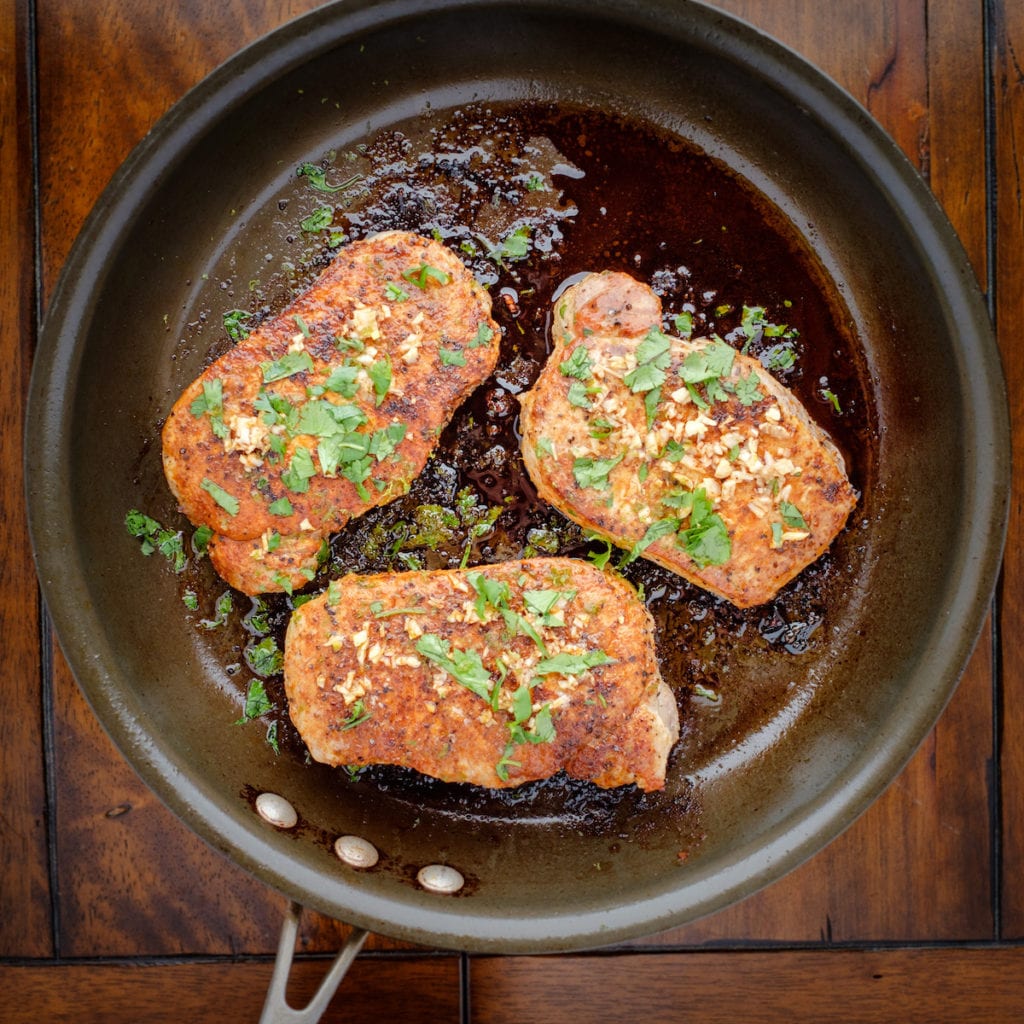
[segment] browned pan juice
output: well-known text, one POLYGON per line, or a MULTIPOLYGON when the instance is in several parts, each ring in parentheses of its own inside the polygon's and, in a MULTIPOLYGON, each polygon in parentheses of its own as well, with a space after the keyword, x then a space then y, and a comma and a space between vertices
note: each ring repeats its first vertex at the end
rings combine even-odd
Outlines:
MULTIPOLYGON (((436 112, 381 132, 353 149, 325 155, 319 165, 330 181, 354 183, 329 199, 297 178, 274 210, 285 267, 251 289, 252 323, 280 309, 328 263, 343 241, 394 227, 433 235, 455 248, 491 292, 504 341, 497 372, 456 412, 424 474, 406 496, 363 517, 333 539, 327 564, 306 592, 315 593, 340 574, 475 565, 535 555, 561 554, 584 558, 605 551, 537 497, 519 456, 516 395, 531 386, 546 358, 552 300, 577 274, 621 269, 652 285, 662 298, 666 316, 690 310, 696 337, 717 333, 741 347, 743 306, 763 306, 767 322, 788 328, 788 337, 755 335, 750 349, 797 395, 843 450, 855 487, 869 483, 873 427, 864 367, 853 328, 807 245, 751 188, 709 157, 655 127, 587 110, 525 105, 436 112), (315 231, 298 226, 326 203, 334 209, 332 225, 315 231)), ((773 603, 743 612, 641 558, 623 570, 643 595, 657 623, 661 668, 680 705, 683 736, 673 753, 666 793, 643 795, 633 787, 610 791, 560 777, 501 792, 441 783, 402 769, 379 765, 336 773, 337 785, 367 787, 446 813, 478 817, 555 819, 611 835, 622 832, 626 819, 659 808, 691 812, 689 775, 770 721, 803 685, 803 661, 829 643, 831 622, 861 568, 857 511, 831 551, 784 589, 773 603)), ((266 680, 283 756, 308 757, 288 718, 280 675, 266 680)), ((294 598, 263 598, 263 616, 280 646, 294 598)))

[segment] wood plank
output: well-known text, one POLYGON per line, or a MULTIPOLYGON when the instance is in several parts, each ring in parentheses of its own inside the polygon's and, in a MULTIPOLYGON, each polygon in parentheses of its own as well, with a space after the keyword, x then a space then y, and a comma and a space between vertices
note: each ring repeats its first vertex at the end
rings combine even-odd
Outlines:
MULTIPOLYGON (((224 1021, 257 1021, 272 973, 269 962, 223 962, 126 964, 120 963, 0 966, 0 986, 4 993, 3 1020, 8 1024, 104 1024, 113 1020, 144 1024, 220 1024, 224 1021)), ((456 1024, 460 1019, 460 972, 458 956, 407 958, 361 956, 356 960, 322 1019, 322 1024, 368 1024, 381 1021, 401 1021, 405 1024, 456 1024)), ((326 965, 306 960, 295 964, 287 996, 292 1007, 302 1008, 313 995, 326 965)))
POLYGON ((0 221, 6 234, 0 252, 0 435, 0 535, 3 539, 3 556, 0 560, 0 648, 4 655, 4 712, 0 723, 0 955, 46 956, 52 953, 42 730, 38 595, 28 536, 21 461, 24 408, 31 354, 34 294, 34 242, 32 199, 30 118, 26 58, 27 25, 24 5, 12 0, 0 0, 0 207, 0 221))
MULTIPOLYGON (((778 941, 782 942, 988 938, 992 933, 988 764, 991 754, 991 636, 987 627, 957 692, 935 730, 890 789, 852 828, 807 864, 765 891, 706 920, 650 938, 642 943, 694 945, 732 941, 778 941)), ((934 172, 936 186, 967 233, 975 266, 984 267, 984 123, 961 125, 983 108, 980 17, 968 4, 945 5, 942 12, 929 12, 925 39, 924 4, 843 5, 811 15, 800 3, 767 5, 731 0, 720 5, 750 20, 807 56, 869 108, 913 160, 934 172), (964 51, 956 59, 945 52, 953 38, 964 51), (832 40, 842 37, 845 46, 834 48, 832 40), (963 131, 973 143, 963 147, 963 131)))
POLYGON ((1002 804, 1002 935, 1024 938, 1024 714, 1024 650, 1019 642, 1020 623, 1024 620, 1024 438, 1024 351, 1020 343, 1020 325, 1024 316, 1024 203, 1021 182, 1024 177, 1024 8, 1015 0, 997 0, 993 4, 994 53, 993 59, 997 192, 995 316, 1010 398, 1014 445, 1012 468, 1015 483, 1012 500, 1002 586, 1002 618, 1005 640, 1002 646, 1002 740, 1000 765, 1002 804))
POLYGON ((322 5, 326 0, 269 0, 265 4, 236 0, 214 4, 193 0, 169 4, 145 0, 124 0, 115 4, 98 4, 91 0, 38 0, 37 7, 39 70, 40 135, 45 278, 48 293, 82 224, 108 180, 133 147, 155 123, 185 92, 238 50, 291 18, 322 5))
MULTIPOLYGON (((172 955, 185 952, 267 954, 275 949, 285 901, 210 849, 167 811, 127 766, 93 716, 58 649, 54 649, 54 692, 57 855, 61 955, 172 955)), ((46 286, 49 291, 83 221, 108 180, 135 143, 182 94, 229 55, 282 22, 318 5, 324 0, 284 0, 260 5, 238 1, 210 6, 198 0, 168 6, 149 0, 104 5, 85 0, 41 0, 38 6, 42 228, 46 286)), ((329 952, 341 945, 349 929, 338 922, 310 913, 303 920, 301 943, 304 950, 329 952)), ((376 935, 367 948, 411 948, 376 935)), ((22 936, 16 936, 18 955, 31 955, 22 936)), ((46 901, 25 899, 36 911, 48 911, 46 901)), ((42 765, 30 779, 42 781, 42 765)))
POLYGON ((779 1024, 813 1024, 838 1019, 847 1024, 1005 1024, 1019 1021, 1024 995, 1024 949, 995 947, 983 949, 941 949, 743 952, 593 957, 470 959, 472 1024, 542 1024, 554 1020, 579 1020, 594 1024, 619 1024, 628 1012, 648 1024, 668 1024, 691 1019, 707 1024, 779 1024))

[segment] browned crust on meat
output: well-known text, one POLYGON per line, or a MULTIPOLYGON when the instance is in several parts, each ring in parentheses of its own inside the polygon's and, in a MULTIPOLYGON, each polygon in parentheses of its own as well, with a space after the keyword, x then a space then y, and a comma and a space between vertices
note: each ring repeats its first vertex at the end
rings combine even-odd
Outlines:
POLYGON ((682 364, 692 353, 705 353, 712 340, 671 339, 671 360, 652 422, 641 392, 634 392, 624 379, 637 367, 637 350, 652 328, 661 329, 661 304, 651 289, 623 273, 592 274, 566 291, 556 304, 551 355, 534 387, 520 398, 523 459, 540 496, 576 522, 630 550, 642 540, 653 523, 678 518, 685 531, 687 514, 676 506, 682 492, 704 491, 727 530, 731 552, 723 564, 699 564, 682 544, 678 530, 657 538, 640 554, 742 608, 764 603, 826 550, 843 527, 857 500, 838 451, 793 395, 754 360, 736 352, 730 375, 723 379, 731 390, 740 382, 757 383, 756 399, 745 404, 733 393, 700 406, 680 376, 682 364), (608 473, 605 486, 582 485, 574 470, 578 459, 618 460, 608 473), (559 368, 582 346, 592 367, 585 381, 569 376, 559 368), (570 387, 585 384, 587 409, 569 401, 570 387), (807 526, 793 525, 795 507, 807 526))
POLYGON ((668 751, 679 735, 675 702, 661 678, 655 656, 653 620, 628 582, 579 560, 556 558, 518 561, 472 569, 345 577, 294 612, 286 636, 284 674, 291 718, 315 759, 332 765, 396 764, 445 780, 504 789, 563 770, 606 787, 635 783, 645 791, 663 788, 668 751), (425 637, 439 638, 453 650, 476 652, 492 683, 503 677, 496 703, 469 689, 419 648, 425 637), (533 684, 530 718, 521 723, 525 731, 535 730, 546 706, 555 730, 548 741, 511 743, 515 691, 523 684, 533 684), (550 656, 603 651, 612 661, 581 670, 580 674, 536 673, 545 656, 536 642, 538 637, 550 656), (527 620, 536 637, 488 602, 479 603, 474 574, 507 588, 507 609, 527 620), (525 592, 557 591, 559 596, 547 619, 526 603, 525 592))
POLYGON ((261 326, 209 366, 179 397, 163 428, 163 461, 168 484, 189 520, 215 530, 214 564, 231 584, 248 593, 284 589, 279 576, 305 583, 321 540, 353 517, 403 494, 423 468, 453 410, 494 370, 501 334, 491 315, 490 297, 451 250, 438 243, 407 232, 387 232, 345 247, 314 284, 279 315, 261 326), (405 434, 392 450, 372 456, 363 481, 345 476, 346 463, 324 467, 320 453, 321 435, 302 431, 304 410, 313 399, 359 411, 351 429, 367 438, 404 427, 405 434), (266 380, 265 367, 291 357, 309 361, 299 371, 278 380, 266 380), (203 411, 204 390, 219 382, 223 409, 218 417, 203 411), (314 470, 304 489, 288 485, 306 453, 314 470), (336 371, 353 375, 351 380, 324 391, 336 371), (266 408, 269 400, 286 403, 282 415, 266 408), (276 538, 301 537, 303 541, 281 546, 276 538), (218 497, 217 488, 227 495, 229 508, 218 497))

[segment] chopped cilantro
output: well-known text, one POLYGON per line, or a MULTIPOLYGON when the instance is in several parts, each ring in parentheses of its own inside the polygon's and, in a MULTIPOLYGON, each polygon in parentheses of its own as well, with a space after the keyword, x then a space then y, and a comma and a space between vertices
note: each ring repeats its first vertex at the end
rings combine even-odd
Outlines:
POLYGON ((240 507, 239 499, 233 496, 215 482, 204 477, 200 484, 201 488, 207 492, 222 509, 232 516, 237 515, 240 507))
POLYGON ((282 497, 272 502, 268 507, 270 514, 277 516, 287 516, 292 514, 294 510, 290 500, 286 497, 282 497))
POLYGON ((323 384, 324 389, 341 395, 346 398, 354 397, 358 389, 358 383, 357 378, 359 370, 358 366, 345 364, 334 368, 323 384))
POLYGON ((192 537, 192 546, 193 550, 197 556, 202 556, 206 552, 209 542, 212 537, 214 532, 212 528, 206 525, 202 525, 195 530, 192 537))
POLYGON ((534 668, 534 672, 538 675, 556 674, 569 676, 574 675, 581 675, 593 667, 614 663, 614 659, 601 650, 597 649, 578 654, 563 652, 547 658, 541 659, 534 668))
POLYGON ((634 370, 626 374, 623 380, 633 393, 643 393, 659 389, 666 379, 665 373, 671 362, 671 339, 656 327, 652 327, 636 349, 637 366, 634 370))
POLYGON ((466 357, 461 350, 453 349, 439 348, 439 355, 441 366, 466 366, 466 357))
POLYGON ((498 246, 490 251, 489 256, 501 265, 506 260, 513 261, 523 259, 528 255, 531 243, 530 236, 531 229, 527 226, 521 226, 512 232, 501 241, 498 246))
POLYGON ((410 297, 408 292, 395 282, 389 281, 385 287, 385 294, 386 298, 397 303, 401 303, 407 301, 410 297))
POLYGON ((429 281, 434 280, 440 285, 447 285, 450 281, 449 275, 443 271, 422 261, 418 266, 402 272, 403 279, 422 290, 426 290, 429 281))
POLYGON ((607 459, 595 459, 587 457, 578 457, 574 459, 573 470, 575 481, 579 487, 587 487, 599 490, 603 490, 609 487, 609 473, 625 456, 624 452, 615 457, 607 459))
POLYGON ((588 552, 588 558, 595 567, 603 570, 606 566, 611 556, 613 548, 612 542, 606 538, 593 534, 588 536, 588 540, 605 545, 603 551, 588 552))
POLYGON ((202 384, 202 393, 190 405, 190 411, 194 417, 199 418, 205 414, 209 416, 212 430, 215 436, 224 439, 229 435, 223 420, 223 405, 222 382, 218 377, 212 380, 204 380, 202 384))
POLYGON ((334 208, 330 206, 320 206, 300 222, 300 227, 303 231, 313 233, 318 232, 331 226, 334 216, 334 208))
POLYGON ((372 717, 372 713, 366 708, 362 699, 357 699, 353 704, 349 716, 341 723, 340 730, 345 731, 357 727, 372 717))
POLYGON ((175 572, 182 572, 187 562, 183 544, 183 536, 181 531, 174 532, 165 528, 155 520, 133 508, 126 514, 125 525, 130 535, 141 541, 140 549, 146 557, 157 550, 170 561, 175 572))
POLYGON ((693 330, 693 314, 685 310, 675 316, 673 322, 676 329, 683 338, 687 338, 691 337, 693 330))
POLYGON ((232 340, 237 342, 243 340, 248 337, 249 331, 244 325, 244 321, 250 318, 251 314, 243 310, 235 309, 227 312, 223 314, 223 322, 224 330, 232 340))
POLYGON ((311 188, 322 193, 335 193, 350 187, 358 182, 362 176, 357 174, 353 176, 346 181, 338 185, 329 185, 326 180, 326 171, 322 168, 306 161, 296 171, 297 176, 306 178, 311 188))
POLYGON ((538 439, 535 448, 535 454, 538 459, 545 457, 554 455, 554 446, 551 439, 543 436, 538 439))
POLYGON ((564 376, 572 377, 582 381, 589 379, 592 374, 593 364, 588 349, 583 344, 578 344, 574 348, 567 359, 559 363, 559 369, 564 376))
POLYGON ((448 640, 431 633, 425 633, 416 644, 417 652, 441 667, 453 677, 457 682, 485 700, 491 701, 493 680, 489 671, 484 667, 479 653, 474 650, 465 651, 452 647, 448 640))
POLYGON ((257 719, 273 710, 275 706, 268 696, 262 681, 258 679, 252 679, 248 686, 242 716, 233 724, 243 724, 257 719))
POLYGON ((782 500, 779 504, 779 510, 785 525, 791 529, 802 530, 810 529, 802 514, 795 504, 782 500))
POLYGON ((478 325, 477 331, 475 336, 468 344, 468 348, 475 348, 484 346, 490 343, 494 336, 494 331, 486 321, 481 321, 478 325))
POLYGON ((217 600, 214 607, 215 615, 215 619, 203 619, 200 624, 206 629, 211 630, 219 627, 225 624, 233 607, 233 601, 231 591, 225 591, 217 600))
POLYGON ((298 352, 289 352, 278 360, 262 362, 261 367, 264 383, 270 383, 293 376, 301 372, 308 372, 313 370, 314 366, 312 359, 308 353, 304 351, 298 352))
POLYGON ((821 393, 823 399, 831 404, 837 414, 842 412, 838 397, 830 388, 822 388, 821 393))
POLYGON ((262 677, 266 677, 281 672, 283 668, 284 657, 273 638, 268 636, 253 645, 246 647, 244 654, 245 660, 254 673, 262 677))
POLYGON ((590 409, 593 404, 588 396, 588 394, 597 389, 588 388, 586 384, 578 380, 573 380, 570 385, 567 397, 570 405, 585 409, 590 409))
POLYGON ((195 591, 190 588, 187 588, 182 595, 182 601, 188 609, 194 611, 198 610, 199 604, 198 597, 195 591))
POLYGON ((392 366, 389 358, 385 357, 383 360, 379 360, 373 363, 368 367, 366 372, 372 382, 377 406, 381 405, 391 386, 392 380, 392 366))
POLYGON ((695 500, 691 509, 690 526, 679 534, 681 545, 701 569, 711 565, 721 565, 728 561, 731 556, 731 540, 724 522, 721 517, 709 510, 710 502, 698 504, 695 500))
POLYGON ((281 476, 281 480, 288 489, 295 493, 306 493, 309 488, 309 480, 317 474, 314 466, 310 450, 302 445, 294 450, 288 469, 281 476))
POLYGON ((624 567, 634 561, 652 544, 660 538, 674 534, 679 528, 682 521, 678 518, 669 518, 659 519, 649 526, 640 540, 635 543, 620 563, 620 567, 624 567))
POLYGON ((739 377, 735 383, 735 393, 738 400, 745 406, 749 406, 764 397, 763 393, 758 386, 759 380, 757 373, 752 370, 748 375, 739 377))

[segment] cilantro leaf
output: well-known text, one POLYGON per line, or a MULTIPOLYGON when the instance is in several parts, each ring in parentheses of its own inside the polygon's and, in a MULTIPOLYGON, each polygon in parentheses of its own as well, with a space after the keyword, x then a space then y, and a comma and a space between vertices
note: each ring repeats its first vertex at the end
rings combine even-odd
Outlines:
POLYGON ((361 180, 362 175, 355 175, 339 185, 329 185, 326 180, 326 170, 310 162, 304 162, 296 171, 297 176, 306 178, 310 187, 319 192, 326 193, 335 193, 350 187, 361 180))
POLYGON ((759 387, 759 378, 756 372, 752 371, 746 377, 741 376, 735 383, 734 389, 737 399, 745 406, 749 406, 764 397, 759 387))
POLYGON ((601 650, 597 649, 579 654, 564 652, 545 658, 538 662, 533 671, 538 675, 556 674, 569 676, 574 675, 581 675, 591 668, 602 665, 614 663, 614 659, 601 650))
POLYGON ((207 492, 222 509, 232 516, 237 515, 240 507, 239 499, 233 496, 222 487, 208 478, 203 478, 200 484, 201 488, 207 492))
POLYGON ((495 260, 501 265, 506 260, 519 260, 524 258, 528 255, 531 243, 530 236, 531 229, 527 226, 521 226, 508 235, 494 248, 489 253, 490 258, 495 260))
POLYGON ((407 281, 422 290, 426 290, 429 281, 434 280, 440 285, 447 285, 450 281, 449 275, 443 271, 422 261, 418 266, 402 272, 402 277, 407 281))
POLYGON ((284 657, 273 638, 268 636, 256 643, 245 648, 244 657, 247 663, 254 673, 262 677, 273 675, 283 671, 284 657))
POLYGON ((259 718, 273 710, 275 706, 268 696, 262 681, 258 679, 250 680, 247 691, 242 716, 233 724, 244 724, 259 718))
POLYGON ((359 370, 358 366, 346 364, 334 368, 323 384, 324 389, 341 395, 346 398, 354 397, 358 389, 358 383, 357 378, 359 370))
POLYGON ((248 337, 249 332, 243 323, 253 315, 243 310, 235 309, 227 312, 223 314, 223 322, 224 330, 232 340, 237 342, 243 340, 248 337))
POLYGON ((610 485, 609 476, 611 470, 625 457, 625 453, 620 453, 617 457, 606 459, 597 459, 586 457, 578 457, 574 459, 573 470, 574 478, 579 487, 587 487, 599 490, 607 489, 610 485))
POLYGON ((329 206, 320 206, 300 222, 300 227, 304 232, 314 233, 331 226, 335 212, 333 207, 329 206))
POLYGON ((486 321, 481 321, 478 325, 477 331, 475 336, 468 344, 468 348, 475 348, 484 346, 490 343, 494 336, 494 331, 486 321))
POLYGON ((679 529, 682 520, 669 517, 658 520, 649 526, 640 540, 635 543, 620 563, 620 568, 629 565, 634 561, 652 544, 658 539, 673 534, 679 529))
POLYGON ((183 544, 183 535, 181 531, 175 532, 164 528, 159 522, 133 508, 125 516, 125 526, 130 534, 141 541, 140 549, 146 557, 156 551, 165 556, 172 564, 173 570, 177 573, 183 571, 187 562, 183 544))
POLYGON ((390 388, 392 381, 392 366, 389 358, 385 357, 385 359, 376 361, 368 367, 366 371, 372 383, 376 400, 375 404, 379 407, 383 402, 390 388))
POLYGON ((567 359, 558 365, 562 375, 575 378, 582 381, 588 380, 592 376, 593 363, 588 350, 584 345, 578 343, 574 348, 567 359))
POLYGON ((485 700, 489 701, 491 697, 493 680, 489 671, 483 666, 480 654, 474 650, 465 651, 452 647, 449 641, 435 634, 425 633, 416 644, 417 652, 441 667, 453 677, 457 682, 485 700))
POLYGON ((295 493, 306 493, 309 488, 309 480, 317 474, 314 466, 310 450, 302 445, 294 450, 288 469, 281 476, 281 480, 289 490, 295 493))
POLYGON ((779 510, 785 525, 790 528, 800 530, 808 530, 809 528, 802 514, 795 504, 782 500, 779 504, 779 510))
POLYGON ((341 723, 340 730, 345 731, 357 727, 372 717, 372 713, 366 708, 362 699, 357 699, 352 705, 351 714, 341 723))
POLYGON ((708 513, 698 518, 695 508, 691 515, 691 526, 680 534, 681 544, 700 569, 712 565, 721 565, 728 561, 731 556, 731 540, 724 522, 718 514, 708 513))
POLYGON ((439 358, 442 366, 457 366, 461 367, 466 365, 466 358, 462 351, 457 349, 447 349, 443 347, 439 349, 439 358))
POLYGON ((301 372, 313 371, 314 365, 312 359, 308 353, 304 351, 298 352, 289 352, 278 360, 262 362, 261 367, 264 383, 270 383, 290 377, 301 372))

